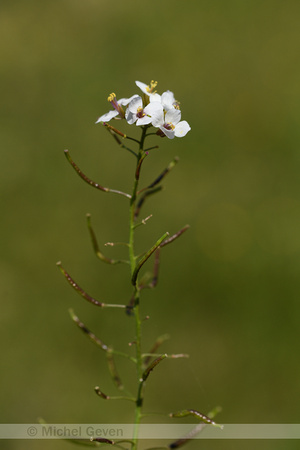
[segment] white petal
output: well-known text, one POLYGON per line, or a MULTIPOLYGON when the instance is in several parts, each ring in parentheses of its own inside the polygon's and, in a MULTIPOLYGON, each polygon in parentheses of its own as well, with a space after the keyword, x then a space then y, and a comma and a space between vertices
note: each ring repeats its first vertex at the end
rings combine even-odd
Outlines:
POLYGON ((138 108, 141 107, 143 107, 142 98, 139 96, 138 96, 131 100, 131 101, 128 106, 128 108, 132 113, 136 113, 138 108))
POLYGON ((174 108, 169 108, 171 109, 167 109, 165 120, 166 123, 171 123, 175 125, 176 126, 179 122, 181 118, 181 111, 174 108))
POLYGON ((150 123, 151 123, 152 119, 152 118, 146 115, 147 116, 145 116, 141 118, 137 119, 136 125, 138 126, 142 125, 146 125, 150 123))
POLYGON ((186 135, 191 129, 187 121, 180 121, 176 126, 174 132, 175 130, 175 136, 178 137, 182 137, 186 135))
POLYGON ((164 92, 161 97, 161 102, 163 105, 164 106, 173 106, 174 102, 175 104, 176 102, 173 92, 169 91, 164 92))
POLYGON ((161 128, 160 126, 161 131, 170 139, 173 139, 175 136, 174 130, 169 130, 162 126, 161 128))
POLYGON ((151 115, 153 113, 158 112, 162 113, 163 112, 163 108, 160 102, 151 102, 144 108, 144 112, 147 114, 151 115))
POLYGON ((152 119, 151 121, 153 126, 158 127, 162 126, 164 123, 164 115, 163 108, 160 102, 152 102, 147 105, 144 109, 145 114, 149 115, 152 119))
POLYGON ((146 84, 139 81, 135 81, 135 83, 142 91, 144 93, 148 95, 149 95, 148 90, 147 92, 148 85, 146 85, 146 84))
POLYGON ((150 100, 150 102, 160 102, 161 104, 161 96, 158 94, 157 93, 151 94, 148 93, 150 100))
POLYGON ((119 114, 118 111, 114 110, 112 110, 98 118, 99 119, 95 122, 96 124, 100 122, 106 122, 110 121, 113 117, 115 117, 119 114))
POLYGON ((119 104, 124 106, 129 104, 134 98, 139 97, 136 93, 135 95, 134 95, 129 98, 123 98, 117 101, 118 103, 119 104))
POLYGON ((136 114, 132 113, 128 108, 125 113, 125 119, 127 120, 128 124, 133 124, 137 119, 137 118, 136 114))

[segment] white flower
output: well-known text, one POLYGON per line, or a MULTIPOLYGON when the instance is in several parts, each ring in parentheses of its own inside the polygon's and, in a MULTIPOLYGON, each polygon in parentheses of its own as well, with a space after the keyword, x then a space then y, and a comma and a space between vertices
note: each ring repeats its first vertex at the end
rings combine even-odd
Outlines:
POLYGON ((158 117, 163 110, 163 108, 160 102, 154 102, 150 103, 145 107, 143 107, 143 102, 141 96, 137 96, 133 98, 129 104, 125 114, 125 118, 130 125, 136 122, 136 126, 145 125, 152 123, 153 117, 158 117))
POLYGON ((173 92, 168 90, 161 95, 161 102, 163 106, 163 108, 167 110, 171 108, 180 109, 179 107, 179 103, 176 100, 173 92))
POLYGON ((149 101, 151 102, 155 101, 157 102, 161 102, 162 105, 165 110, 169 109, 173 107, 180 110, 179 105, 179 104, 176 100, 173 92, 168 90, 161 95, 157 94, 154 90, 157 85, 157 82, 151 81, 150 85, 146 85, 146 84, 139 81, 135 81, 136 85, 141 89, 143 93, 149 96, 149 101))
POLYGON ((157 82, 152 81, 149 85, 136 80, 136 85, 141 89, 144 95, 134 95, 129 98, 124 98, 117 100, 114 93, 110 94, 108 100, 112 105, 114 109, 98 118, 96 123, 109 121, 113 118, 118 119, 126 119, 129 125, 136 123, 137 126, 153 125, 155 127, 160 129, 156 133, 161 136, 166 136, 170 139, 177 137, 184 137, 191 129, 189 125, 186 121, 181 121, 181 112, 179 106, 172 91, 166 91, 160 96, 156 91, 157 82))
POLYGON ((145 83, 138 81, 135 82, 138 87, 142 90, 142 92, 148 96, 149 96, 149 98, 150 102, 155 101, 160 101, 160 95, 155 92, 157 91, 154 90, 158 83, 152 80, 150 84, 151 85, 146 85, 145 83))
POLYGON ((111 120, 113 118, 117 118, 121 119, 125 118, 125 112, 122 106, 124 106, 128 105, 131 101, 133 99, 139 95, 133 95, 132 97, 128 98, 122 98, 118 100, 116 100, 116 96, 113 92, 108 98, 108 100, 112 105, 115 108, 97 119, 96 124, 100 122, 107 122, 111 120))
POLYGON ((165 116, 163 111, 155 117, 154 117, 152 121, 152 125, 159 128, 163 134, 167 136, 169 139, 173 139, 175 137, 182 137, 186 135, 191 129, 189 125, 186 121, 180 121, 181 117, 181 111, 175 108, 171 108, 167 110, 165 116))

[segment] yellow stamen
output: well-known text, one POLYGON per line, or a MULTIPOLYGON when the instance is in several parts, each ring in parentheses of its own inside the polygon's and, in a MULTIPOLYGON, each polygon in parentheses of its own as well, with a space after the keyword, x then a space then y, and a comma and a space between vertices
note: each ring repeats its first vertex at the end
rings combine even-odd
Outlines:
POLYGON ((144 111, 143 113, 143 109, 142 107, 138 107, 137 112, 137 116, 140 118, 144 117, 145 115, 144 111))
POLYGON ((115 93, 111 93, 108 97, 108 99, 107 97, 108 102, 113 102, 116 98, 116 94, 115 93))
POLYGON ((154 90, 158 83, 157 81, 151 80, 150 85, 147 86, 146 89, 148 93, 154 93, 157 91, 154 91, 154 90))
POLYGON ((169 122, 167 124, 168 127, 166 128, 169 129, 174 130, 175 129, 175 125, 174 127, 173 123, 169 122))

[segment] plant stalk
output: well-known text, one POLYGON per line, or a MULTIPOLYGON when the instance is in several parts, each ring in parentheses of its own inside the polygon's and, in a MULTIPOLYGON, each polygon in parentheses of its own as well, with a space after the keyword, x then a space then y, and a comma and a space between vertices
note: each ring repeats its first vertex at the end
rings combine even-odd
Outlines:
MULTIPOLYGON (((141 339, 141 323, 139 301, 140 303, 140 290, 138 286, 138 279, 136 279, 134 287, 134 300, 133 309, 135 321, 135 329, 136 335, 135 339, 136 353, 137 381, 138 386, 137 395, 135 402, 135 407, 134 430, 133 435, 132 450, 137 450, 139 426, 142 415, 143 391, 143 381, 142 377, 143 371, 142 362, 141 339)), ((136 203, 138 188, 140 172, 142 162, 146 155, 144 151, 144 142, 145 140, 147 127, 146 126, 142 128, 142 133, 139 148, 135 173, 135 176, 132 193, 130 201, 130 216, 129 239, 129 256, 131 272, 131 278, 133 275, 137 265, 137 257, 135 256, 134 245, 135 217, 136 203)))

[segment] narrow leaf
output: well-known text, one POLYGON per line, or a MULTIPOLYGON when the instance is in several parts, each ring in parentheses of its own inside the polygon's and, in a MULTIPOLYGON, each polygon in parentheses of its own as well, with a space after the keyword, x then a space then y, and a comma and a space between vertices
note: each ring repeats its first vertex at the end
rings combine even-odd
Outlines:
POLYGON ((109 347, 105 344, 92 332, 87 328, 83 322, 82 323, 78 317, 77 317, 72 309, 70 309, 69 312, 72 319, 75 323, 89 338, 89 339, 102 349, 103 351, 107 352, 109 349, 109 347))
POLYGON ((138 202, 135 211, 134 216, 135 220, 137 218, 144 203, 148 196, 149 196, 158 192, 162 190, 162 186, 158 186, 158 187, 151 189, 145 192, 138 202))
POLYGON ((136 170, 135 175, 135 179, 138 180, 139 180, 140 174, 141 166, 144 160, 148 154, 149 153, 144 152, 142 156, 140 157, 136 170))
POLYGON ((217 427, 223 428, 223 426, 216 423, 209 417, 203 414, 196 410, 191 409, 187 410, 183 410, 176 413, 171 413, 169 417, 180 418, 192 415, 193 416, 199 420, 207 424, 213 425, 217 427))
POLYGON ((167 357, 167 354, 162 354, 164 355, 161 355, 152 362, 147 368, 144 372, 142 378, 145 382, 149 375, 158 364, 167 357))
POLYGON ((141 283, 140 288, 141 289, 148 288, 152 288, 156 287, 158 280, 159 271, 160 259, 160 249, 166 245, 171 243, 176 239, 182 235, 189 227, 189 225, 187 225, 170 237, 164 240, 157 249, 155 253, 155 258, 153 271, 153 275, 151 281, 147 284, 141 283))
POLYGON ((138 154, 131 149, 124 145, 124 143, 122 142, 118 136, 119 134, 123 139, 127 138, 127 136, 115 128, 108 124, 104 122, 103 124, 111 135, 116 141, 120 146, 120 147, 125 149, 131 153, 137 158, 138 158, 138 154))
POLYGON ((125 305, 113 304, 104 303, 97 300, 92 297, 83 290, 73 279, 66 270, 62 267, 61 262, 57 262, 57 265, 64 276, 68 282, 84 299, 93 304, 96 306, 101 307, 122 308, 126 308, 126 306, 125 305))
POLYGON ((136 283, 138 274, 141 268, 144 264, 154 252, 161 244, 166 238, 169 234, 167 231, 162 237, 157 240, 157 241, 149 251, 141 258, 136 267, 133 273, 132 278, 132 283, 135 287, 136 283))
POLYGON ((160 246, 160 247, 164 247, 164 246, 169 244, 171 243, 183 234, 186 230, 190 228, 190 226, 188 225, 186 225, 176 233, 168 238, 169 239, 165 239, 160 246))
POLYGON ((119 390, 123 390, 124 388, 123 384, 119 375, 117 371, 112 351, 108 350, 107 353, 107 362, 109 371, 112 378, 116 386, 119 390))
POLYGON ((178 156, 177 158, 176 156, 169 164, 166 169, 164 169, 162 173, 149 185, 138 192, 140 193, 145 190, 151 189, 152 188, 161 182, 164 177, 173 169, 179 160, 178 156))
POLYGON ((120 191, 111 189, 103 186, 93 181, 85 175, 72 159, 70 155, 68 150, 65 150, 64 152, 68 161, 81 178, 87 183, 93 187, 100 190, 104 192, 109 192, 118 194, 126 197, 130 199, 131 197, 132 196, 128 194, 120 191))
POLYGON ((110 133, 115 135, 116 134, 120 136, 124 139, 127 137, 126 134, 123 133, 117 129, 106 122, 103 122, 103 124, 110 133))
POLYGON ((122 138, 131 140, 139 144, 140 144, 140 141, 125 134, 118 130, 117 129, 106 122, 103 122, 103 126, 104 126, 109 130, 121 136, 122 138))
POLYGON ((96 438, 92 437, 90 438, 91 442, 96 442, 105 444, 109 444, 114 445, 114 441, 104 438, 96 438))
POLYGON ((154 149, 158 149, 160 147, 157 145, 150 147, 144 150, 146 152, 150 151, 154 149))
POLYGON ((152 276, 148 274, 147 279, 143 277, 140 283, 139 288, 140 289, 151 288, 155 288, 158 282, 158 278, 160 261, 160 247, 158 247, 155 252, 154 259, 154 264, 152 276))
POLYGON ((133 397, 118 396, 114 396, 112 397, 107 395, 102 392, 98 386, 94 387, 96 394, 100 396, 102 398, 106 400, 127 400, 133 402, 134 402, 137 400, 133 397))
POLYGON ((91 224, 91 215, 87 213, 86 217, 87 219, 87 223, 92 243, 95 252, 98 258, 102 261, 106 263, 114 265, 120 263, 125 262, 127 261, 117 260, 111 259, 104 256, 101 252, 99 248, 96 236, 91 224))
POLYGON ((97 306, 102 307, 104 306, 104 303, 97 300, 92 297, 83 290, 71 277, 66 270, 62 267, 61 262, 57 262, 57 265, 64 276, 68 282, 84 299, 93 304, 97 306))
POLYGON ((171 337, 167 334, 158 337, 153 346, 149 352, 149 356, 147 356, 144 362, 145 367, 146 366, 149 364, 152 357, 151 354, 155 354, 158 349, 164 342, 170 338, 171 337))
MULTIPOLYGON (((108 368, 113 380, 117 387, 121 390, 123 389, 123 385, 117 371, 115 364, 114 358, 113 356, 114 350, 110 348, 105 344, 92 332, 86 327, 74 313, 73 310, 69 310, 72 319, 76 324, 90 339, 93 342, 98 346, 104 351, 106 352, 108 368)), ((118 352, 122 356, 128 357, 128 355, 118 352)))
MULTIPOLYGON (((172 449, 176 449, 182 446, 186 443, 192 439, 208 425, 207 421, 203 422, 205 423, 200 423, 195 426, 189 433, 182 438, 179 439, 169 444, 168 448, 172 449)), ((209 413, 206 417, 206 419, 210 419, 211 420, 219 411, 220 413, 220 409, 221 408, 217 407, 209 413)), ((200 413, 197 412, 199 411, 191 410, 187 410, 189 411, 193 411, 193 413, 197 413, 196 418, 197 416, 199 413, 202 417, 204 415, 200 413)), ((212 424, 218 426, 218 425, 213 422, 212 424)), ((219 425, 221 429, 222 428, 224 427, 219 425)), ((174 416, 170 415, 172 416, 170 417, 176 417, 174 416)))

